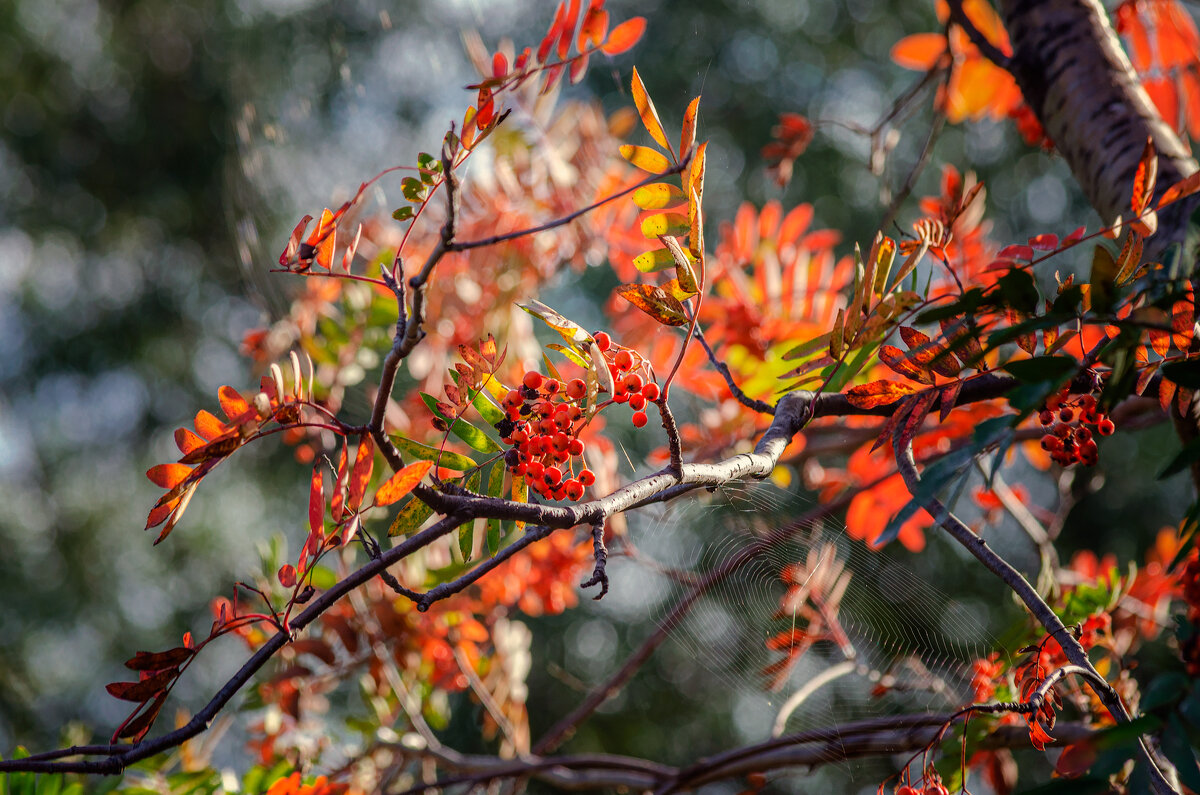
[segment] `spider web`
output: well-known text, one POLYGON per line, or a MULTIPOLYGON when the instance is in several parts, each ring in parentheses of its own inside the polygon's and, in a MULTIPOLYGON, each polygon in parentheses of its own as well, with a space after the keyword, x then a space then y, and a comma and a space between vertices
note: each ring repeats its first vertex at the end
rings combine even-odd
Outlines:
MULTIPOLYGON (((817 506, 766 481, 738 482, 718 489, 707 500, 687 499, 629 514, 632 565, 622 567, 621 578, 629 588, 613 585, 623 613, 638 610, 668 631, 681 656, 702 666, 719 687, 735 690, 760 705, 736 723, 748 742, 807 729, 834 728, 847 722, 893 715, 952 711, 970 701, 971 663, 999 645, 985 624, 986 610, 938 590, 933 574, 919 574, 913 566, 953 566, 945 551, 932 548, 902 561, 901 550, 873 550, 849 538, 838 522, 802 520, 817 506), (764 671, 796 648, 793 641, 778 650, 768 650, 768 639, 793 630, 807 630, 815 614, 818 627, 829 628, 828 615, 845 634, 825 632, 773 681, 764 671), (814 597, 780 605, 790 584, 814 597), (694 597, 697 581, 725 569, 728 573, 694 597), (793 565, 791 582, 785 582, 780 572, 793 565), (695 601, 680 616, 676 610, 693 597, 695 601)), ((856 779, 850 765, 838 765, 856 779)))

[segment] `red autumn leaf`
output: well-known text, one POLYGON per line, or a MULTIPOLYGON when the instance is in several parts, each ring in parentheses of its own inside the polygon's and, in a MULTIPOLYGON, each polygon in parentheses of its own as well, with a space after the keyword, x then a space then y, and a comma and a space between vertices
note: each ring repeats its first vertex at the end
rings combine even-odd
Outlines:
POLYGON ((284 267, 288 266, 296 256, 299 250, 300 240, 307 225, 312 220, 312 216, 306 214, 296 226, 290 236, 285 250, 281 255, 279 259, 279 264, 284 267))
POLYGON ((641 38, 646 28, 646 19, 642 17, 633 17, 619 25, 611 31, 607 40, 601 49, 606 54, 612 56, 621 54, 632 48, 641 38))
POLYGON ((373 470, 374 456, 374 444, 372 438, 368 435, 364 434, 359 444, 354 465, 349 482, 349 494, 347 504, 351 511, 357 511, 360 507, 373 470))
POLYGON ((1058 236, 1052 233, 1043 233, 1032 237, 1028 239, 1029 246, 1033 249, 1041 251, 1053 251, 1058 247, 1059 241, 1058 236))
POLYGON ((290 564, 285 564, 278 570, 278 579, 281 585, 286 588, 292 588, 296 585, 297 579, 297 573, 295 567, 290 564))
POLYGON ((375 505, 380 507, 392 504, 410 493, 425 475, 433 465, 431 461, 418 461, 405 467, 391 476, 385 483, 380 486, 375 495, 375 505))
POLYGON ((112 738, 113 742, 126 738, 130 739, 134 742, 140 741, 152 726, 166 700, 167 691, 163 691, 149 706, 132 716, 116 730, 112 738))
POLYGON ((314 466, 310 485, 309 518, 310 529, 312 533, 318 535, 323 534, 325 507, 325 497, 323 489, 323 474, 320 466, 314 466))
POLYGON ((918 33, 906 37, 897 42, 892 48, 890 54, 893 61, 904 68, 921 71, 926 71, 934 65, 947 50, 947 40, 944 35, 935 33, 918 33))
POLYGON ((332 518, 335 523, 340 522, 343 514, 349 472, 348 455, 348 440, 344 439, 340 451, 336 479, 331 498, 330 509, 332 518))
POLYGON ((193 473, 193 468, 184 464, 168 463, 154 466, 149 469, 146 474, 151 481, 160 487, 166 489, 173 489, 188 478, 193 473))
POLYGON ((681 302, 658 286, 640 284, 628 284, 617 287, 616 292, 661 324, 671 326, 681 326, 689 322, 681 302))
POLYGON ((141 651, 136 653, 134 657, 125 662, 125 666, 131 670, 144 671, 157 671, 178 666, 192 657, 195 653, 193 649, 185 647, 178 647, 161 652, 149 652, 141 651))
POLYGON ((172 667, 136 682, 116 682, 106 685, 106 691, 117 699, 141 703, 151 698, 160 692, 178 676, 178 670, 172 667))
POLYGON ((206 440, 210 441, 224 434, 228 429, 223 423, 212 414, 206 410, 202 410, 197 413, 194 424, 197 434, 206 440))
POLYGON ((237 390, 229 386, 221 386, 218 392, 219 405, 230 421, 236 421, 253 409, 237 390))
POLYGON ((176 444, 182 454, 186 455, 205 445, 205 440, 193 432, 186 428, 178 428, 175 432, 174 436, 176 444))
POLYGON ((1148 207, 1153 194, 1157 176, 1158 166, 1157 156, 1152 138, 1148 138, 1140 160, 1135 173, 1131 201, 1131 208, 1135 217, 1141 215, 1148 207))
POLYGON ((900 349, 890 345, 882 345, 879 351, 879 359, 895 372, 900 375, 926 385, 934 385, 934 380, 930 372, 915 365, 900 349))
POLYGON ((891 404, 903 397, 917 392, 919 388, 907 383, 884 379, 853 387, 846 393, 847 400, 856 407, 862 409, 870 409, 891 404))
POLYGON ((1200 171, 1197 171, 1166 190, 1160 199, 1157 206, 1161 208, 1166 205, 1191 195, 1200 190, 1200 171))

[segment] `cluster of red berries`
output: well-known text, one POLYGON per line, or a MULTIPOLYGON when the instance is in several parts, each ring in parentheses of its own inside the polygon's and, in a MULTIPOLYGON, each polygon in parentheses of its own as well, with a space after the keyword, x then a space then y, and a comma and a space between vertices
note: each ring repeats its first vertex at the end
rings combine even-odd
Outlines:
POLYGON ((1041 447, 1049 453, 1052 460, 1065 467, 1077 463, 1093 467, 1098 461, 1098 448, 1094 435, 1109 436, 1115 431, 1115 424, 1098 406, 1094 395, 1086 394, 1073 398, 1067 389, 1047 399, 1045 408, 1039 413, 1039 420, 1047 432, 1041 439, 1041 447))
MULTIPOLYGON (((524 373, 520 387, 509 390, 500 403, 507 415, 495 425, 504 442, 513 446, 505 453, 505 464, 514 475, 525 476, 531 488, 547 499, 576 501, 582 498, 584 489, 595 482, 595 474, 577 461, 583 454, 586 445, 577 436, 586 423, 584 412, 587 396, 587 384, 580 378, 562 381, 531 370, 524 373), (581 466, 576 475, 576 462, 581 466)), ((624 348, 616 349, 607 334, 598 331, 593 337, 605 358, 613 378, 614 389, 613 402, 628 403, 634 409, 633 424, 640 428, 646 424, 645 403, 659 398, 659 387, 643 377, 649 373, 648 364, 636 353, 624 348)))

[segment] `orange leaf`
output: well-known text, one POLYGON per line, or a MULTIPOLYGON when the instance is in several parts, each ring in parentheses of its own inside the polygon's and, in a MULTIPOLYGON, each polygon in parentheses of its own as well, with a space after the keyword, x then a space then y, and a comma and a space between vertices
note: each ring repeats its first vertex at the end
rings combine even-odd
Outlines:
POLYGON ((374 458, 374 445, 371 435, 364 435, 359 444, 355 461, 349 484, 348 508, 352 511, 357 511, 360 506, 372 473, 374 458))
POLYGON ((606 42, 601 48, 604 53, 611 56, 621 54, 632 48, 641 38, 646 28, 646 19, 642 17, 633 17, 619 25, 611 31, 606 42))
POLYGON ((345 494, 348 477, 348 440, 343 439, 339 456, 336 479, 331 500, 331 515, 334 522, 340 523, 345 505, 345 494))
POLYGON ((189 429, 181 427, 175 431, 174 437, 178 448, 184 455, 188 454, 202 446, 207 442, 189 429))
POLYGON ((679 152, 681 157, 692 149, 695 143, 695 139, 698 108, 701 97, 694 98, 685 111, 681 133, 680 146, 679 152))
POLYGON ((907 357, 904 352, 894 346, 888 345, 882 345, 878 353, 880 361, 886 365, 895 372, 900 375, 926 385, 934 385, 934 380, 931 373, 926 369, 920 368, 907 357))
POLYGON ((640 117, 647 131, 651 136, 661 147, 670 150, 670 146, 655 106, 646 89, 635 65, 631 82, 632 95, 640 117))
POLYGON ((309 516, 310 529, 313 534, 323 534, 325 507, 325 497, 323 489, 323 475, 320 466, 314 466, 310 489, 309 516))
POLYGON ((1152 138, 1148 138, 1142 155, 1135 173, 1131 202, 1131 207, 1135 216, 1141 215, 1148 207, 1154 191, 1158 168, 1157 156, 1152 138))
POLYGON ((671 326, 681 326, 689 322, 680 301, 657 286, 641 284, 628 284, 617 287, 616 292, 661 324, 671 326))
POLYGON ((391 476, 377 491, 375 495, 375 505, 380 507, 390 505, 410 493, 425 475, 433 465, 431 461, 418 461, 405 467, 391 476))
POLYGON ((1159 208, 1200 191, 1200 171, 1197 171, 1179 182, 1173 185, 1164 192, 1157 205, 1159 208))
POLYGON ((889 405, 903 397, 918 391, 918 387, 905 383, 884 379, 853 387, 846 392, 847 400, 857 408, 868 409, 889 405))
POLYGON ((166 489, 172 489, 184 481, 193 472, 193 468, 184 464, 168 463, 151 467, 146 474, 151 481, 160 487, 166 489))
POLYGON ((250 405, 237 390, 229 386, 221 386, 218 392, 219 403, 222 410, 231 421, 239 418, 251 410, 250 405))
POLYGON ((216 438, 224 434, 227 429, 225 425, 212 414, 206 410, 202 410, 197 413, 194 424, 197 433, 207 441, 211 441, 216 438))
POLYGON ((947 48, 947 40, 944 35, 933 33, 918 33, 906 37, 897 42, 891 49, 891 59, 903 68, 921 71, 927 71, 939 60, 947 48))

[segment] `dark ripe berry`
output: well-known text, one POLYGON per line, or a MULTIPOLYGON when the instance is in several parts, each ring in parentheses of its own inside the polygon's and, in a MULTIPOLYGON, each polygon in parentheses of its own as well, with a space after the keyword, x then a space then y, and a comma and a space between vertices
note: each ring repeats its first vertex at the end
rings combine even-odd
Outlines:
POLYGON ((509 449, 505 454, 504 460, 506 465, 511 469, 517 467, 520 463, 520 455, 516 449, 509 449))
POLYGON ((1044 426, 1048 426, 1054 423, 1054 414, 1049 410, 1044 410, 1039 413, 1039 421, 1044 426))
POLYGON ((552 378, 545 380, 542 386, 542 391, 549 395, 553 395, 557 393, 560 387, 560 384, 558 380, 552 378))
POLYGON ((641 391, 644 385, 643 379, 637 373, 631 373, 624 378, 624 385, 627 390, 632 393, 637 393, 641 391))
POLYGON ((1075 438, 1080 442, 1086 442, 1092 439, 1092 434, 1090 430, 1083 426, 1081 426, 1075 430, 1075 438))
POLYGON ((520 389, 523 399, 531 400, 538 397, 538 393, 537 389, 523 385, 520 389))
POLYGON ((534 390, 538 389, 543 383, 543 377, 539 372, 531 370, 525 373, 522 381, 523 385, 529 389, 534 390))
POLYGON ((633 358, 629 351, 623 350, 616 354, 614 361, 618 369, 622 371, 627 371, 633 366, 633 358))
POLYGON ((601 352, 607 351, 611 344, 611 337, 605 332, 601 331, 597 331, 593 336, 594 341, 601 352))
POLYGON ((520 416, 528 416, 532 411, 531 406, 523 403, 520 407, 518 412, 520 416))
POLYGON ((652 382, 646 384, 641 391, 642 396, 648 401, 652 402, 658 399, 660 394, 660 390, 657 384, 652 382))
POLYGON ((638 411, 633 414, 632 418, 632 422, 635 427, 640 428, 644 427, 648 421, 647 414, 643 411, 638 411))
POLYGON ((556 466, 550 466, 552 467, 545 468, 542 475, 542 479, 549 485, 558 485, 562 479, 562 470, 556 466))
POLYGON ((526 468, 526 472, 532 480, 540 480, 544 472, 544 465, 539 461, 531 461, 526 468))
POLYGON ((584 469, 579 472, 578 479, 583 486, 590 486, 594 484, 596 479, 594 473, 589 469, 584 469))
POLYGON ((645 397, 641 393, 632 395, 629 399, 629 404, 631 408, 637 411, 643 410, 645 407, 647 402, 645 397))
POLYGON ((1085 410, 1094 410, 1097 404, 1096 399, 1093 395, 1088 394, 1081 397, 1080 401, 1081 407, 1085 410))
POLYGON ((498 432, 503 437, 509 437, 517 427, 517 425, 512 419, 505 417, 498 422, 494 426, 498 432))
POLYGON ((583 454, 585 447, 584 443, 581 440, 574 438, 570 440, 567 450, 570 455, 576 457, 583 454))
POLYGON ((1067 407, 1063 407, 1059 412, 1059 419, 1063 422, 1070 422, 1074 417, 1074 413, 1071 408, 1067 407))
POLYGON ((449 425, 445 421, 438 417, 434 417, 431 422, 435 429, 441 432, 445 432, 449 430, 449 425))
POLYGON ((584 488, 580 481, 576 479, 568 479, 563 485, 563 490, 567 498, 573 501, 578 501, 583 495, 584 488))
POLYGON ((566 392, 568 397, 574 400, 583 399, 586 395, 586 383, 581 379, 576 378, 568 382, 566 386, 566 392))
POLYGON ((1103 436, 1111 436, 1115 431, 1115 425, 1110 418, 1105 417, 1097 422, 1097 432, 1103 436))
POLYGON ((1061 448, 1061 444, 1056 436, 1051 434, 1047 434, 1042 437, 1040 444, 1043 450, 1050 451, 1054 451, 1061 448))

